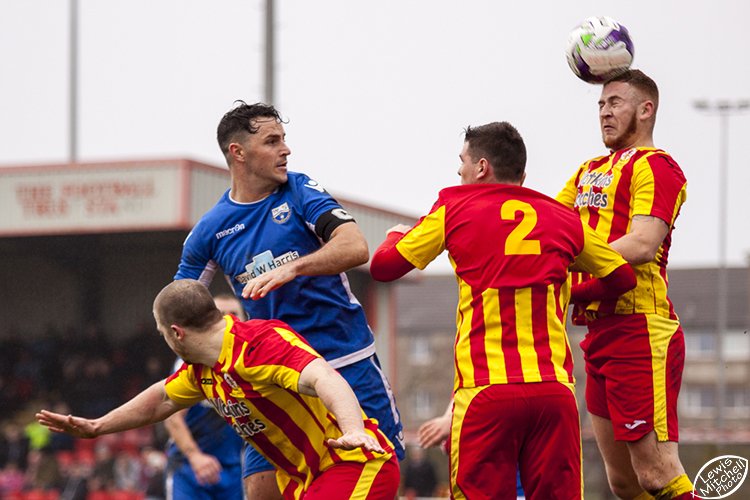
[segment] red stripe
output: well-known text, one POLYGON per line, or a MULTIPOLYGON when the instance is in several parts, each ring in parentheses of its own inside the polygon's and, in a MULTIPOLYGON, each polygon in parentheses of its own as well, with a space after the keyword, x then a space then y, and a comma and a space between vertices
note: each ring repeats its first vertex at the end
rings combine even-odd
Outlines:
POLYGON ((556 376, 551 357, 551 349, 549 343, 549 333, 547 323, 547 304, 548 292, 547 287, 536 287, 532 289, 531 298, 532 330, 534 341, 534 346, 537 356, 538 366, 542 380, 554 380, 556 376))
MULTIPOLYGON (((256 398, 251 403, 277 427, 284 430, 285 436, 293 446, 302 452, 305 458, 306 464, 310 469, 313 475, 318 475, 320 468, 320 454, 313 445, 305 432, 291 416, 285 410, 266 398, 256 398)), ((269 451, 268 455, 271 456, 271 452, 281 453, 275 444, 268 442, 274 449, 269 451)), ((312 418, 317 420, 317 416, 308 409, 308 413, 304 418, 312 418)), ((260 433, 253 436, 253 440, 257 436, 264 433, 260 433)))
POLYGON ((295 493, 297 489, 302 486, 297 483, 291 480, 287 485, 282 493, 283 498, 288 499, 292 499, 296 497, 295 493))
POLYGON ((484 320, 483 301, 481 294, 476 294, 472 288, 472 312, 471 331, 469 335, 470 345, 470 352, 472 363, 474 370, 474 385, 486 385, 489 380, 489 373, 485 347, 486 327, 484 320))
POLYGON ((615 201, 612 207, 612 222, 610 232, 606 239, 610 243, 627 234, 628 226, 630 219, 630 210, 631 196, 630 191, 635 161, 642 157, 643 152, 639 151, 630 158, 628 162, 621 170, 615 193, 615 201))
POLYGON ((509 382, 512 376, 517 378, 522 376, 522 368, 520 355, 518 351, 518 339, 516 329, 515 295, 514 290, 498 290, 499 305, 502 322, 502 348, 505 360, 506 368, 506 372, 509 382))
POLYGON ((262 431, 249 438, 254 446, 277 467, 283 470, 288 474, 299 479, 304 484, 308 476, 300 468, 308 464, 296 464, 290 461, 268 437, 262 431))

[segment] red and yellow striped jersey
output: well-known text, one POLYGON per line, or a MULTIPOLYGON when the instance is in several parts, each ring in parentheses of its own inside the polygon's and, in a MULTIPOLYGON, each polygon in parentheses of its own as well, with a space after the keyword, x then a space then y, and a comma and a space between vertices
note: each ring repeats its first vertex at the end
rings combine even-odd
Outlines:
POLYGON ((575 260, 579 267, 599 277, 607 275, 626 262, 589 228, 583 224, 575 212, 538 192, 518 186, 498 184, 471 184, 444 189, 428 215, 422 218, 396 245, 398 252, 415 267, 422 269, 446 248, 460 286, 455 347, 455 388, 496 384, 549 381, 573 384, 572 357, 566 334, 566 314, 570 292, 567 269, 575 260))
POLYGON ((342 433, 334 417, 317 397, 300 394, 297 389, 300 373, 307 364, 320 356, 297 334, 285 323, 274 320, 252 320, 241 323, 231 316, 225 316, 227 323, 219 361, 213 366, 185 364, 166 380, 166 392, 171 399, 183 405, 189 405, 207 399, 240 436, 250 443, 278 469, 277 478, 281 490, 298 499, 316 476, 336 463, 345 462, 363 463, 372 460, 389 460, 394 448, 388 439, 378 428, 376 422, 363 415, 366 432, 374 436, 386 451, 385 455, 371 453, 360 448, 348 451, 328 448, 326 439, 340 437, 342 433))
POLYGON ((645 215, 657 217, 669 224, 669 231, 652 262, 633 266, 637 279, 637 287, 614 300, 591 303, 586 309, 608 314, 651 313, 676 318, 671 302, 667 297, 668 279, 666 270, 673 226, 686 197, 686 179, 681 169, 671 156, 662 150, 653 148, 633 148, 615 152, 607 156, 595 158, 582 164, 557 197, 558 201, 569 207, 577 209, 583 222, 587 224, 610 243, 629 233, 632 216, 645 215))

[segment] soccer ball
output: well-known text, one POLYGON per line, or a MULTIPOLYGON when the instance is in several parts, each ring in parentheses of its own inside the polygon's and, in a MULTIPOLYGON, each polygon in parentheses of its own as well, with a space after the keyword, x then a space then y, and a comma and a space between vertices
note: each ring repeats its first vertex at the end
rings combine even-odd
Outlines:
POLYGON ((634 48, 627 28, 609 17, 589 17, 579 26, 572 30, 569 36, 566 55, 570 68, 580 79, 593 84, 601 83, 627 70, 633 61, 634 48))

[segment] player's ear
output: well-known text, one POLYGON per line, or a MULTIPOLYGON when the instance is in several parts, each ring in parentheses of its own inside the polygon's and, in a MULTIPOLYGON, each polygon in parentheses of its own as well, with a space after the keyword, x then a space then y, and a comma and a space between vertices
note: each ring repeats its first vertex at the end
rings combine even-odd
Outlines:
POLYGON ((641 102, 640 111, 640 118, 645 119, 651 118, 653 116, 655 107, 653 101, 649 100, 641 102))
POLYGON ((234 142, 229 145, 228 149, 230 154, 235 161, 241 162, 245 162, 245 152, 243 147, 239 144, 234 142))
POLYGON ((476 178, 479 180, 486 178, 491 172, 489 163, 486 158, 481 158, 477 164, 476 169, 476 178))
POLYGON ((175 338, 179 340, 183 340, 185 335, 185 331, 184 328, 180 327, 179 325, 173 324, 171 325, 170 326, 170 332, 175 338))

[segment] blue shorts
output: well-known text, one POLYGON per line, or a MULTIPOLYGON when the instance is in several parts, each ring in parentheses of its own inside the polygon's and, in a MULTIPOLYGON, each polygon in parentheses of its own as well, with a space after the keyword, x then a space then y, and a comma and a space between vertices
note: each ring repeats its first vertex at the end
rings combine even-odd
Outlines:
MULTIPOLYGON (((341 368, 337 370, 351 386, 363 410, 368 417, 376 419, 379 427, 393 444, 399 460, 403 459, 405 455, 402 425, 390 385, 381 369, 376 354, 370 357, 341 368)), ((246 446, 244 453, 242 478, 259 472, 275 470, 273 466, 258 452, 251 446, 246 446)))
POLYGON ((219 483, 205 486, 198 484, 194 473, 189 463, 185 462, 169 471, 166 476, 166 483, 165 487, 167 500, 243 500, 243 487, 241 473, 241 466, 239 462, 233 465, 222 464, 222 470, 219 483))

